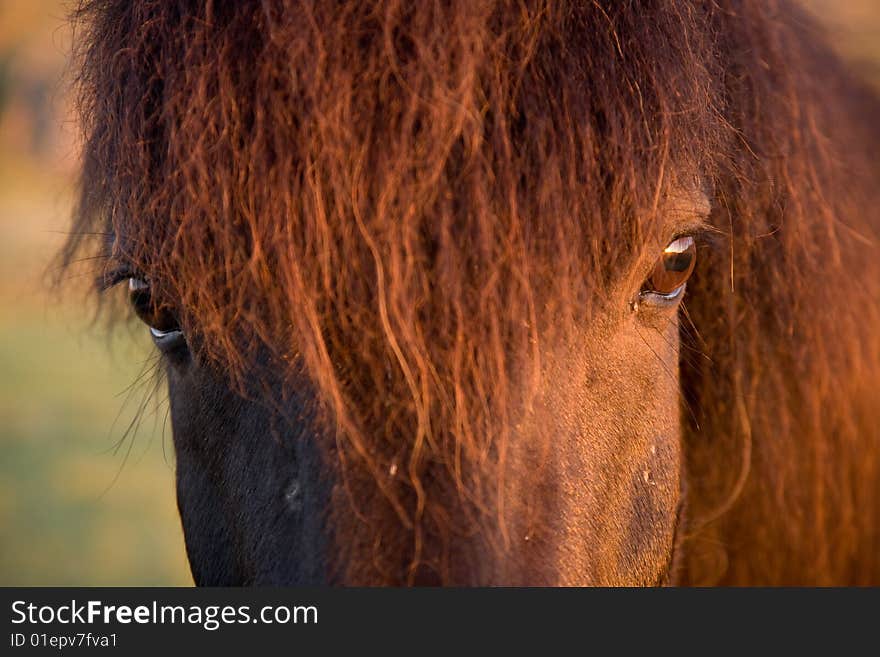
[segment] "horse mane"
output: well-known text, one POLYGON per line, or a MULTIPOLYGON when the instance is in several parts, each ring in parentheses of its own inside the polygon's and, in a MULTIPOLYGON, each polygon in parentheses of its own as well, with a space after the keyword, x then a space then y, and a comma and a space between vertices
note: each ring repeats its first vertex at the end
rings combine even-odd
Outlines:
POLYGON ((659 200, 695 180, 711 192, 714 247, 705 251, 687 292, 681 365, 686 497, 674 579, 689 583, 859 583, 880 580, 880 375, 880 259, 877 254, 879 102, 835 57, 808 15, 788 1, 589 3, 451 0, 440 4, 385 1, 224 3, 89 0, 76 11, 80 106, 85 142, 81 193, 66 262, 85 251, 103 257, 102 273, 125 261, 186 310, 182 321, 199 355, 244 390, 269 376, 304 381, 316 391, 328 466, 339 474, 328 523, 337 535, 339 576, 354 582, 458 581, 478 567, 463 538, 481 536, 486 548, 503 554, 510 539, 504 508, 508 447, 523 406, 539 402, 543 348, 600 312, 604 295, 642 246, 659 236, 659 200), (91 233, 113 234, 112 245, 82 237, 91 233))

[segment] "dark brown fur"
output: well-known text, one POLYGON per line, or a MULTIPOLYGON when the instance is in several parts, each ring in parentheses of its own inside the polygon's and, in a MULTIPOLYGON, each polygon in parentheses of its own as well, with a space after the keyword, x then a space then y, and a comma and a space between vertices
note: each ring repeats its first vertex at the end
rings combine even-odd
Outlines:
MULTIPOLYGON (((834 58, 805 14, 787 2, 361 2, 169 2, 94 0, 77 13, 82 71, 79 87, 87 145, 77 232, 104 231, 116 235, 109 261, 130 263, 181 305, 202 357, 222 366, 243 389, 262 376, 252 365, 256 351, 266 349, 292 374, 301 370, 318 391, 328 465, 341 480, 331 512, 341 579, 352 582, 479 581, 477 552, 506 553, 513 529, 504 511, 506 479, 526 475, 505 459, 525 408, 541 403, 544 346, 562 341, 601 312, 603 296, 646 244, 659 236, 659 198, 697 181, 711 192, 716 245, 701 262, 687 294, 682 372, 686 504, 672 580, 685 583, 880 583, 880 283, 877 101, 834 58)), ((536 463, 551 437, 538 435, 534 448, 536 463)), ((92 244, 75 237, 67 258, 92 244)))

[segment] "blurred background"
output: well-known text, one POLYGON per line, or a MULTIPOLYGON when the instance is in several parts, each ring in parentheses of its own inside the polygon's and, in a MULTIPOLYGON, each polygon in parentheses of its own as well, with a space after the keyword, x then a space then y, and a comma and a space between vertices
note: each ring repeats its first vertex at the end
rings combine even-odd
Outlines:
MULTIPOLYGON (((81 292, 89 281, 73 279, 57 294, 49 289, 53 256, 65 238, 78 162, 76 127, 67 89, 71 33, 65 19, 74 3, 55 0, 0 0, 0 585, 191 585, 174 497, 173 454, 164 388, 153 389, 155 357, 144 329, 118 327, 111 333, 103 322, 94 322, 95 312, 81 292)), ((880 88, 880 0, 806 0, 829 30, 840 52, 880 88)))
POLYGON ((167 409, 164 389, 151 396, 155 358, 146 331, 119 325, 111 332, 82 294, 89 281, 75 278, 57 294, 49 289, 53 256, 63 241, 72 202, 77 165, 77 131, 67 92, 71 32, 65 19, 74 3, 55 0, 0 0, 0 585, 191 585, 174 495, 173 458, 170 430, 164 426, 167 409), (140 428, 128 430, 140 415, 140 428))

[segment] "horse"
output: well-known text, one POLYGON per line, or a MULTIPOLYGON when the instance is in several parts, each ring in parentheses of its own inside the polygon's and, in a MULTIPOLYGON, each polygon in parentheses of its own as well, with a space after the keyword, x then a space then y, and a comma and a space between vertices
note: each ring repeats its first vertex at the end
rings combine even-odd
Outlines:
POLYGON ((84 137, 80 189, 63 263, 88 257, 100 293, 124 284, 129 305, 151 333, 167 380, 180 514, 194 582, 209 585, 833 585, 880 583, 880 287, 877 93, 842 62, 806 10, 789 0, 685 1, 446 0, 439 2, 284 0, 227 3, 189 0, 84 0, 74 12, 77 104, 84 137))

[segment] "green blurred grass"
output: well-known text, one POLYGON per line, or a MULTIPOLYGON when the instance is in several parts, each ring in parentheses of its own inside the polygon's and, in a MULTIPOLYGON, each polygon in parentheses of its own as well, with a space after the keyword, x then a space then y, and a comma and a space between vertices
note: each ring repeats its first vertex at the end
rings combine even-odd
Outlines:
MULTIPOLYGON (((173 472, 171 462, 164 459, 162 433, 163 405, 148 404, 140 433, 113 450, 145 393, 134 389, 115 426, 114 418, 139 363, 145 360, 145 349, 128 344, 109 352, 105 340, 78 337, 69 330, 78 323, 73 317, 53 312, 55 322, 47 323, 39 316, 21 316, 0 326, 0 367, 4 373, 0 386, 0 442, 3 455, 0 472, 0 582, 5 585, 70 584, 131 584, 154 585, 189 582, 173 497, 173 472)), ((167 436, 164 447, 170 453, 167 436)))
MULTIPOLYGON (((112 343, 104 331, 89 324, 92 310, 74 290, 86 281, 76 280, 59 299, 50 295, 43 276, 66 231, 77 157, 70 112, 61 80, 70 41, 63 17, 72 3, 58 0, 3 0, 0 4, 0 585, 170 585, 191 583, 174 498, 170 430, 163 433, 164 389, 159 393, 159 405, 148 405, 140 432, 117 452, 113 451, 147 390, 136 388, 126 402, 126 389, 136 380, 153 352, 143 331, 118 330, 112 343), (33 118, 34 107, 46 109, 52 118, 45 126, 33 118), (49 95, 51 107, 29 104, 43 89, 49 95)), ((840 50, 880 86, 880 0, 809 0, 805 3, 828 24, 840 50)))
POLYGON ((3 91, 0 101, 0 585, 170 585, 191 583, 175 501, 170 431, 163 432, 164 390, 146 407, 140 430, 114 451, 149 389, 141 385, 128 389, 155 356, 144 331, 119 327, 111 338, 101 323, 91 324, 95 309, 84 299, 82 269, 70 272, 75 278, 57 296, 50 293, 46 274, 68 228, 77 151, 61 79, 67 41, 59 2, 0 2, 0 87, 3 91), (41 125, 33 117, 37 109, 51 118, 41 125))
POLYGON ((79 280, 57 296, 51 295, 44 275, 62 238, 69 210, 69 178, 20 154, 17 158, 3 157, 0 166, 0 373, 0 585, 166 585, 191 583, 175 506, 170 430, 163 431, 166 408, 163 389, 145 408, 139 430, 114 450, 150 389, 150 376, 131 386, 156 359, 148 339, 140 332, 120 326, 110 335, 101 322, 89 322, 95 311, 84 304, 79 280))

